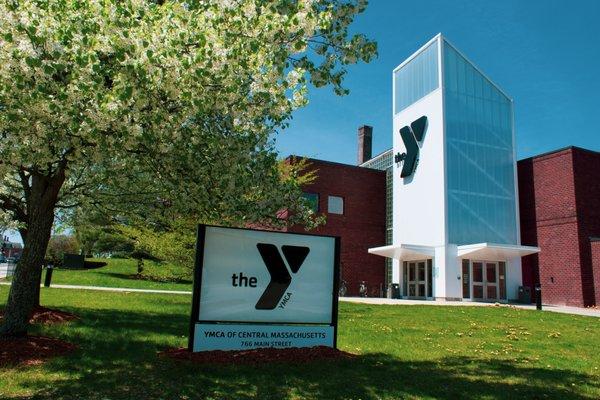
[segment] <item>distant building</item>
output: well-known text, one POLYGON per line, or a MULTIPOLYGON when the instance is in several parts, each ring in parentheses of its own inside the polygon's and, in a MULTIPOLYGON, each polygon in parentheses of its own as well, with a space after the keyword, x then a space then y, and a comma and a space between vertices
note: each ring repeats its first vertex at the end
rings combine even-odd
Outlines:
POLYGON ((23 245, 21 243, 11 242, 5 237, 1 244, 1 253, 4 257, 9 258, 9 257, 17 259, 21 257, 23 249, 23 245))

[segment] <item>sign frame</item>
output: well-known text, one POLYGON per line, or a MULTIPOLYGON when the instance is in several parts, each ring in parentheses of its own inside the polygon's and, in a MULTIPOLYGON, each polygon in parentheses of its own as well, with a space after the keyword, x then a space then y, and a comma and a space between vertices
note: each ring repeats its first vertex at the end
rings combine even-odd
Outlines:
POLYGON ((199 224, 197 228, 197 237, 195 247, 195 258, 193 278, 192 304, 191 309, 188 339, 188 351, 193 352, 196 324, 200 323, 205 324, 223 325, 234 324, 246 325, 309 326, 329 326, 333 328, 333 348, 337 349, 338 314, 339 298, 340 256, 341 240, 339 236, 304 233, 272 231, 261 229, 222 226, 207 224, 199 224), (320 323, 284 322, 271 321, 267 322, 245 321, 229 321, 225 320, 213 321, 199 320, 200 310, 201 294, 204 263, 206 231, 207 227, 231 229, 260 232, 307 236, 329 237, 334 239, 333 285, 332 290, 331 319, 328 324, 320 323))

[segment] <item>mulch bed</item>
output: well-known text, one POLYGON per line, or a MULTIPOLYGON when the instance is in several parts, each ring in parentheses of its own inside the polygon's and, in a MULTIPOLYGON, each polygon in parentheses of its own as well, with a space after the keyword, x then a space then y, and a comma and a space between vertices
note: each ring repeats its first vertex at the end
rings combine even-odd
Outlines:
POLYGON ((183 360, 201 364, 246 364, 255 365, 271 363, 292 363, 296 364, 324 360, 349 359, 355 358, 356 355, 328 347, 322 346, 307 348, 289 348, 285 349, 265 348, 241 351, 208 351, 192 353, 185 348, 177 348, 169 349, 159 353, 159 357, 165 357, 177 360, 183 360))
POLYGON ((76 350, 77 346, 59 339, 40 336, 27 336, 20 338, 13 338, 0 340, 0 367, 22 365, 28 366, 33 365, 38 365, 50 358, 66 354, 76 350))
MULTIPOLYGON (((48 308, 40 306, 34 309, 31 316, 30 323, 35 324, 42 324, 47 325, 63 323, 79 319, 79 317, 74 314, 67 312, 48 308)), ((4 310, 0 310, 0 321, 3 319, 4 310)))
POLYGON ((60 310, 52 309, 40 306, 35 309, 30 320, 31 323, 36 323, 48 325, 51 324, 57 324, 77 320, 80 318, 74 314, 60 310))

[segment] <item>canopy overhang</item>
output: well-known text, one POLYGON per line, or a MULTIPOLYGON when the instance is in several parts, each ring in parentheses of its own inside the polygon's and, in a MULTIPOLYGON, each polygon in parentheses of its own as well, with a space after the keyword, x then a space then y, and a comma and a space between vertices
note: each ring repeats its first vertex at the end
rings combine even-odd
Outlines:
POLYGON ((404 244, 399 245, 389 245, 380 247, 372 248, 367 251, 371 254, 378 255, 403 261, 411 261, 420 260, 433 257, 435 253, 435 247, 404 244))
POLYGON ((480 243, 476 244, 457 246, 458 253, 458 257, 473 259, 477 259, 494 261, 505 260, 512 258, 521 257, 540 252, 540 248, 532 246, 511 245, 487 243, 480 243))

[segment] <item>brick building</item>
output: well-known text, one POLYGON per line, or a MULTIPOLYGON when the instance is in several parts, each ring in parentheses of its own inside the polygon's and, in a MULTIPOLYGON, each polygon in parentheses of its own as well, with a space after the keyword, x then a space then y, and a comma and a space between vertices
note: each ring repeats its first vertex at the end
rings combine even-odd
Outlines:
POLYGON ((592 267, 594 272, 595 304, 596 306, 600 306, 600 253, 600 238, 596 238, 592 237, 594 238, 590 238, 591 253, 592 263, 592 267))
POLYGON ((23 246, 21 243, 11 242, 9 241, 8 237, 5 237, 0 245, 1 247, 0 254, 5 258, 19 259, 21 257, 23 250, 23 246))
MULTIPOLYGON (((530 287, 533 295, 535 283, 541 282, 544 303, 561 305, 582 306, 600 305, 600 179, 596 178, 600 166, 600 153, 575 147, 569 147, 518 161, 518 175, 521 241, 523 245, 541 247, 541 253, 522 257, 522 284, 530 287)), ((359 131, 358 166, 308 158, 310 165, 317 173, 317 181, 304 188, 306 196, 314 201, 316 211, 327 216, 327 222, 311 233, 341 236, 341 279, 346 281, 350 295, 357 295, 360 281, 367 282, 370 296, 381 296, 381 289, 391 282, 389 260, 367 253, 368 249, 382 243, 391 243, 391 195, 392 190, 390 150, 371 158, 370 149, 372 129, 368 127, 366 139, 364 126, 359 131)), ((288 228, 292 232, 304 232, 303 227, 288 228)))
POLYGON ((600 180, 597 175, 600 168, 600 153, 575 147, 570 147, 519 161, 518 166, 521 239, 523 244, 540 246, 541 253, 523 258, 523 284, 533 287, 537 281, 541 284, 544 303, 578 306, 600 305, 600 246, 596 238, 600 236, 600 180))
MULTIPOLYGON (((596 178, 600 166, 600 153, 575 147, 569 147, 522 160, 517 163, 518 175, 521 241, 523 245, 541 247, 540 253, 524 257, 522 263, 522 282, 533 290, 536 283, 541 283, 544 303, 575 306, 587 306, 600 305, 600 179, 596 178)), ((358 166, 313 159, 309 159, 311 167, 315 169, 318 177, 315 182, 305 188, 306 195, 314 201, 316 210, 327 217, 326 224, 316 229, 313 233, 341 236, 342 240, 341 257, 341 278, 346 281, 349 295, 357 295, 360 281, 367 282, 370 296, 380 296, 384 287, 391 282, 389 260, 370 254, 366 251, 380 243, 391 243, 391 195, 392 190, 390 150, 372 158, 370 152, 372 127, 360 127, 358 137, 358 166)), ((303 227, 292 227, 288 231, 303 232, 303 227)))
MULTIPOLYGON (((341 266, 340 279, 346 282, 349 295, 357 296, 360 281, 366 282, 369 296, 381 296, 385 278, 385 259, 368 253, 368 248, 373 247, 385 241, 385 218, 386 172, 377 170, 309 158, 309 169, 315 170, 319 179, 304 188, 305 196, 312 201, 317 212, 326 216, 326 223, 310 232, 317 234, 341 236, 340 260, 341 266)), ((296 226, 288 229, 289 232, 304 232, 304 227, 296 226)))
POLYGON ((318 170, 316 182, 305 188, 307 196, 329 220, 315 232, 342 237, 342 278, 348 282, 349 294, 356 295, 360 280, 368 283, 370 296, 381 294, 380 286, 395 283, 395 295, 404 298, 499 302, 516 301, 523 293, 520 287, 541 283, 544 303, 580 306, 600 305, 600 199, 600 153, 572 147, 533 157, 517 162, 512 99, 444 37, 438 34, 393 70, 393 132, 391 149, 371 158, 372 127, 359 127, 358 167, 311 159, 312 165, 318 170))

